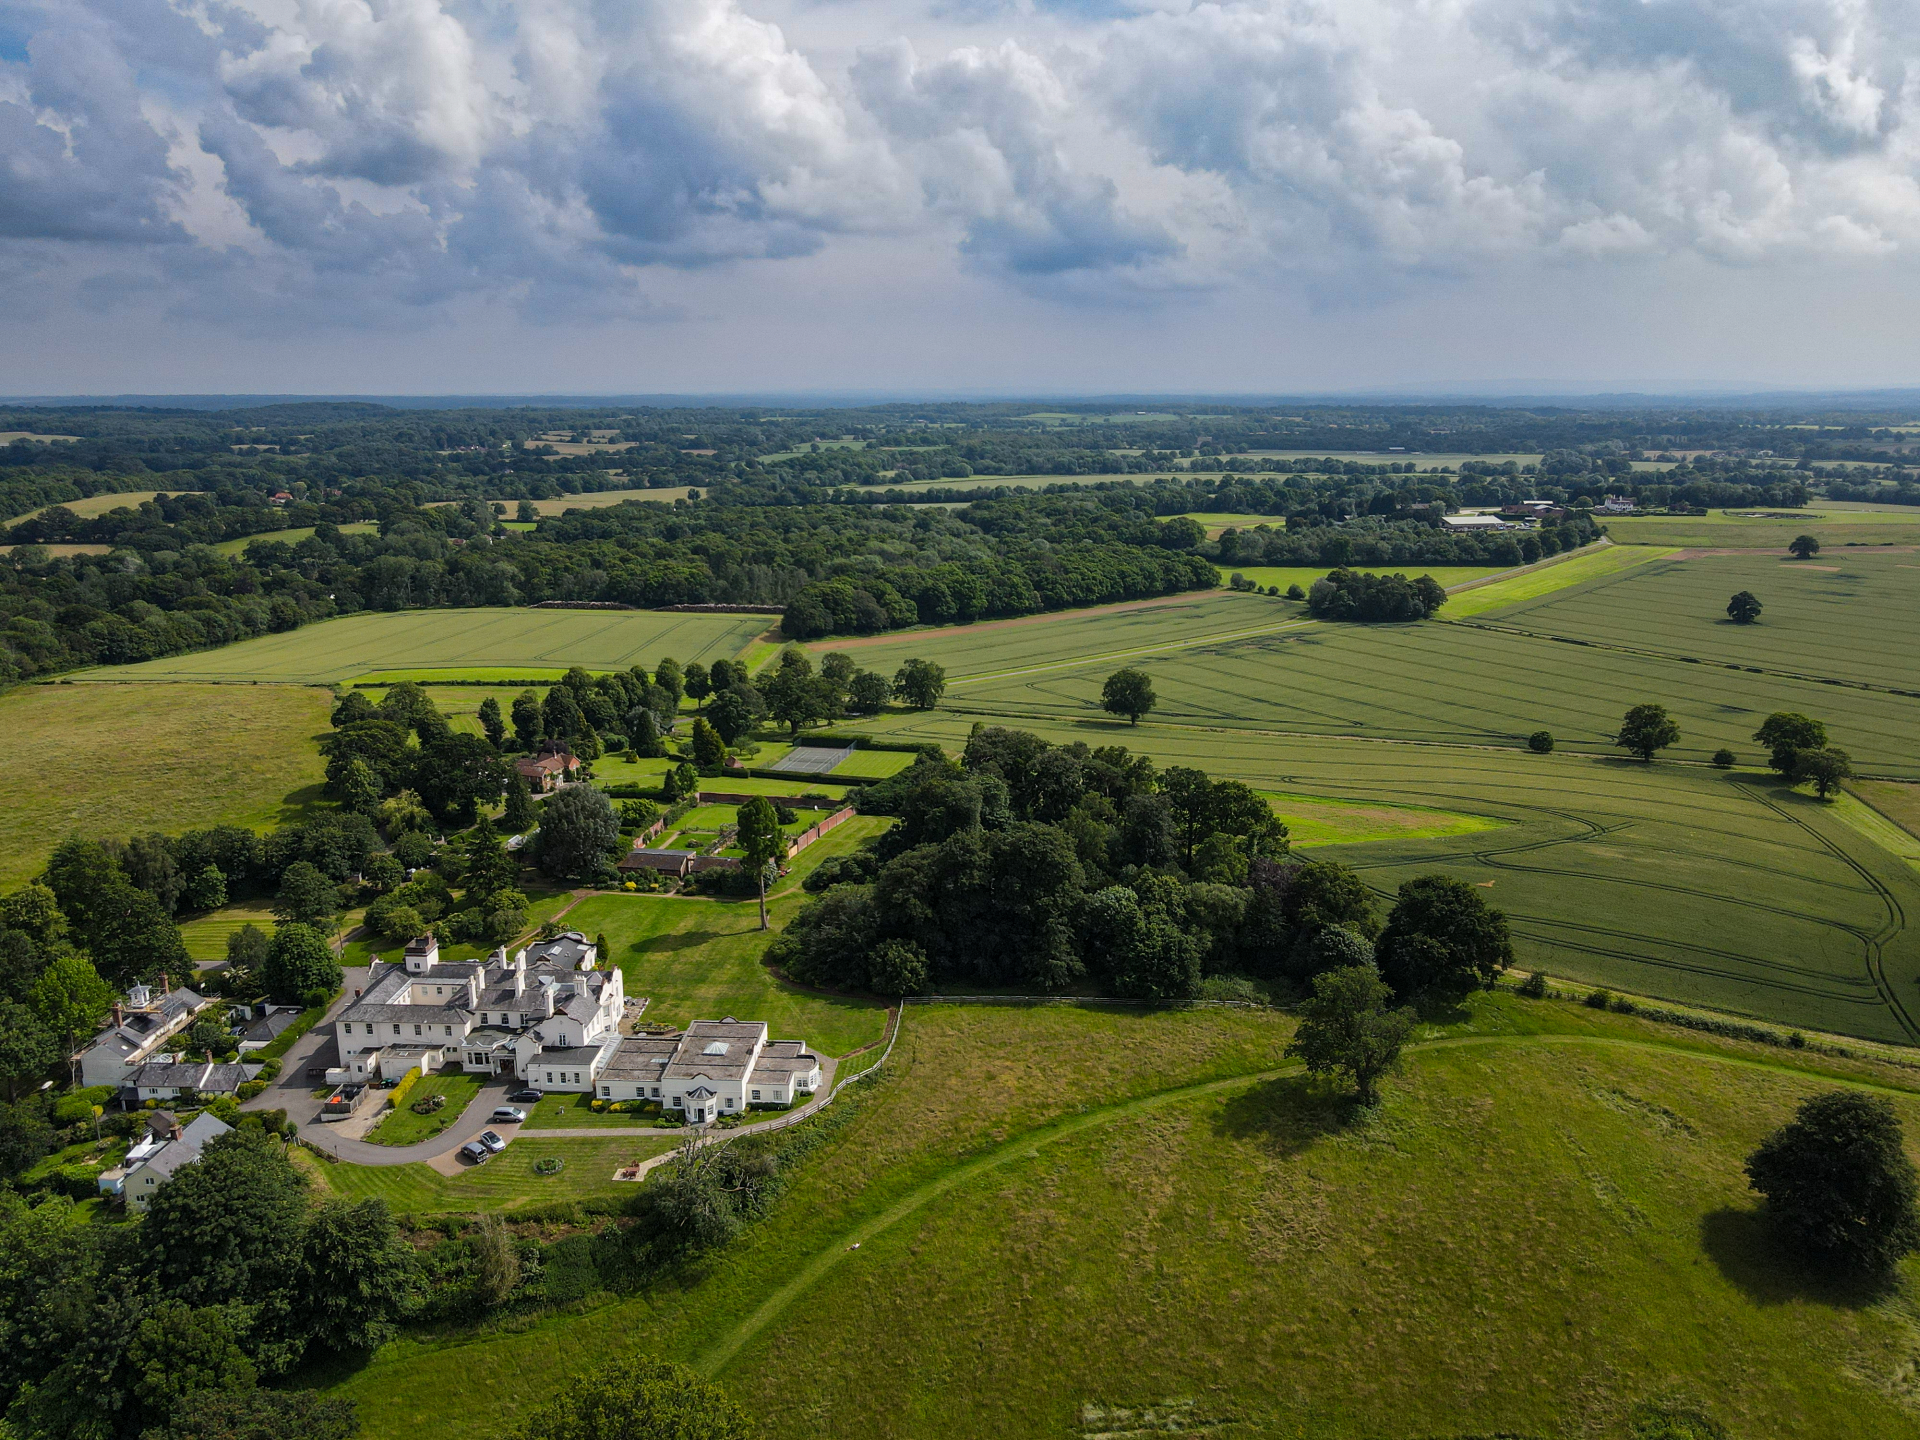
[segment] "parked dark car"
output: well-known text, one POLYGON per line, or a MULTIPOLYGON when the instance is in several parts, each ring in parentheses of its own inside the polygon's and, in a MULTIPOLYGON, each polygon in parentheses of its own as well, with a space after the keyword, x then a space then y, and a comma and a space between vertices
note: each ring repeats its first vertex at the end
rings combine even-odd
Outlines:
POLYGON ((511 1102, 526 1104, 537 1104, 543 1097, 543 1091, 529 1087, 520 1089, 509 1093, 506 1098, 511 1102))
POLYGON ((475 1140, 467 1143, 461 1147, 459 1153, 462 1158, 473 1164, 483 1164, 490 1159, 493 1152, 479 1141, 475 1140))

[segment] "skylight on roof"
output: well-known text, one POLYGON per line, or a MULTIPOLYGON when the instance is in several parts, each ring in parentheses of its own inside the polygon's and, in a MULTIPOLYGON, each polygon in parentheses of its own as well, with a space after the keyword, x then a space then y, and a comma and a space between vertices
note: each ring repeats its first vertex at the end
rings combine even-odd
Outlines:
POLYGON ((730 1048, 728 1042, 714 1041, 706 1045, 703 1053, 710 1056, 721 1056, 727 1054, 730 1048))

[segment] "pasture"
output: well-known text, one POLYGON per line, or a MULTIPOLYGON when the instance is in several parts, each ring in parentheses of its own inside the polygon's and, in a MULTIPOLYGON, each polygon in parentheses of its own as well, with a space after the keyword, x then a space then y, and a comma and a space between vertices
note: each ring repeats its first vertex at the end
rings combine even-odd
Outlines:
MULTIPOLYGON (((309 538, 315 533, 315 527, 297 527, 288 529, 264 532, 221 542, 212 547, 220 554, 232 556, 242 555, 248 547, 257 542, 269 542, 293 545, 309 538)), ((377 523, 369 521, 350 522, 336 527, 342 534, 376 534, 379 528, 377 523)))
POLYGON ((1615 543, 1700 548, 1744 548, 1785 552, 1787 545, 1799 534, 1813 535, 1825 549, 1879 545, 1920 546, 1920 507, 1857 508, 1840 502, 1819 502, 1788 518, 1758 518, 1787 512, 1713 510, 1705 516, 1618 516, 1605 519, 1606 529, 1615 543))
POLYGON ((1908 1309, 1820 1285, 1778 1254, 1739 1167, 1755 1142, 1838 1072, 1890 1087, 1910 1133, 1920 1119, 1911 1076, 1692 1038, 1585 1007, 1483 995, 1454 1026, 1426 1030, 1375 1114, 1359 1119, 1280 1057, 1291 1023, 1278 1015, 913 1007, 885 1079, 864 1095, 848 1129, 811 1157, 771 1216, 687 1280, 536 1321, 518 1334, 518 1361, 475 1391, 469 1335, 424 1336, 387 1347, 337 1387, 358 1401, 369 1434, 497 1436, 577 1370, 646 1347, 714 1374, 765 1427, 871 1440, 1183 1433, 1351 1440, 1502 1434, 1626 1440, 1635 1406, 1680 1389, 1739 1437, 1920 1436, 1898 1384, 1920 1335, 1908 1309))
MULTIPOLYGON (((63 508, 83 519, 96 518, 118 508, 134 509, 161 494, 173 495, 186 492, 178 489, 145 490, 98 494, 59 503, 63 508)), ((7 518, 6 523, 21 520, 51 507, 40 508, 7 518)), ((7 443, 5 435, 0 435, 0 443, 7 443)), ((46 439, 59 437, 32 437, 46 439)))
POLYGON ((1837 550, 1823 553, 1810 563, 1766 554, 1708 555, 1660 560, 1485 613, 1482 622, 1537 635, 1574 638, 1666 656, 1691 656, 1790 673, 1920 691, 1920 558, 1912 554, 1837 550), (1724 612, 1730 595, 1750 590, 1766 607, 1758 623, 1736 625, 1724 612))
POLYGON ((192 681, 234 684, 273 682, 314 685, 344 682, 375 673, 388 678, 460 678, 494 669, 505 679, 523 678, 545 667, 556 676, 574 663, 598 670, 654 665, 668 655, 684 663, 730 657, 767 626, 767 617, 657 612, 511 608, 366 612, 215 649, 135 664, 91 670, 74 677, 82 682, 192 681))
MULTIPOLYGON (((678 487, 622 489, 570 495, 532 501, 537 513, 542 517, 559 515, 573 509, 597 509, 629 502, 670 503, 674 500, 686 498, 690 487, 678 487)), ((515 517, 520 500, 505 499, 488 502, 505 505, 508 517, 515 517)))
POLYGON ((21 686, 0 697, 0 725, 20 759, 5 802, 6 824, 0 826, 0 890, 11 889, 38 873, 55 843, 72 831, 95 838, 161 831, 171 833, 225 822, 263 829, 299 818, 317 800, 324 769, 314 739, 328 730, 329 700, 321 691, 282 686, 219 689, 143 684, 107 687, 61 684, 21 686))
MULTIPOLYGON (((1920 1041, 1920 935, 1908 922, 1920 912, 1920 871, 1847 822, 1835 807, 1752 769, 1735 772, 1562 753, 1541 757, 1522 750, 1390 743, 1148 722, 1138 725, 1019 721, 1054 742, 1123 743, 1167 764, 1188 765, 1274 793, 1390 807, 1417 806, 1505 823, 1448 837, 1385 836, 1342 845, 1336 859, 1359 870, 1386 906, 1400 883, 1421 873, 1448 873, 1479 887, 1510 918, 1519 965, 1582 981, 1817 1029, 1903 1043, 1920 1041)), ((883 721, 889 738, 938 741, 959 749, 972 717, 938 711, 883 721)))

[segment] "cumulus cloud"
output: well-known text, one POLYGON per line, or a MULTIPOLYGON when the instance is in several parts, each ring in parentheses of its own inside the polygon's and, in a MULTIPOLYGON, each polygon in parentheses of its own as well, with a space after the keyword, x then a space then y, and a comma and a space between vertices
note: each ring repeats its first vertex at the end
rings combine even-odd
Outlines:
POLYGON ((466 297, 507 302, 541 317, 671 314, 676 270, 790 261, 878 235, 920 247, 928 262, 1062 297, 1293 281, 1354 285, 1515 264, 1602 267, 1690 254, 1718 264, 1899 262, 1920 240, 1919 84, 1910 11, 1892 0, 1442 0, 1259 0, 1255 3, 965 4, 920 0, 850 13, 831 36, 802 10, 783 29, 745 0, 183 0, 130 7, 108 0, 0 0, 0 141, 0 260, 10 275, 62 273, 110 294, 143 284, 177 308, 269 323, 398 324, 466 297))

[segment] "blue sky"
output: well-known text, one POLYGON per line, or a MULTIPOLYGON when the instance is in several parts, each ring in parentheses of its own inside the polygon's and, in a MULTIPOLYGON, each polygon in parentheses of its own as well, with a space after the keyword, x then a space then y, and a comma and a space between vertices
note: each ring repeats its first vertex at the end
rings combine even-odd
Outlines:
POLYGON ((6 393, 889 390, 1288 392, 1398 387, 1857 386, 1915 382, 1920 183, 1916 6, 1879 0, 1308 0, 1250 4, 905 0, 0 0, 0 281, 8 298, 0 387, 6 393))

